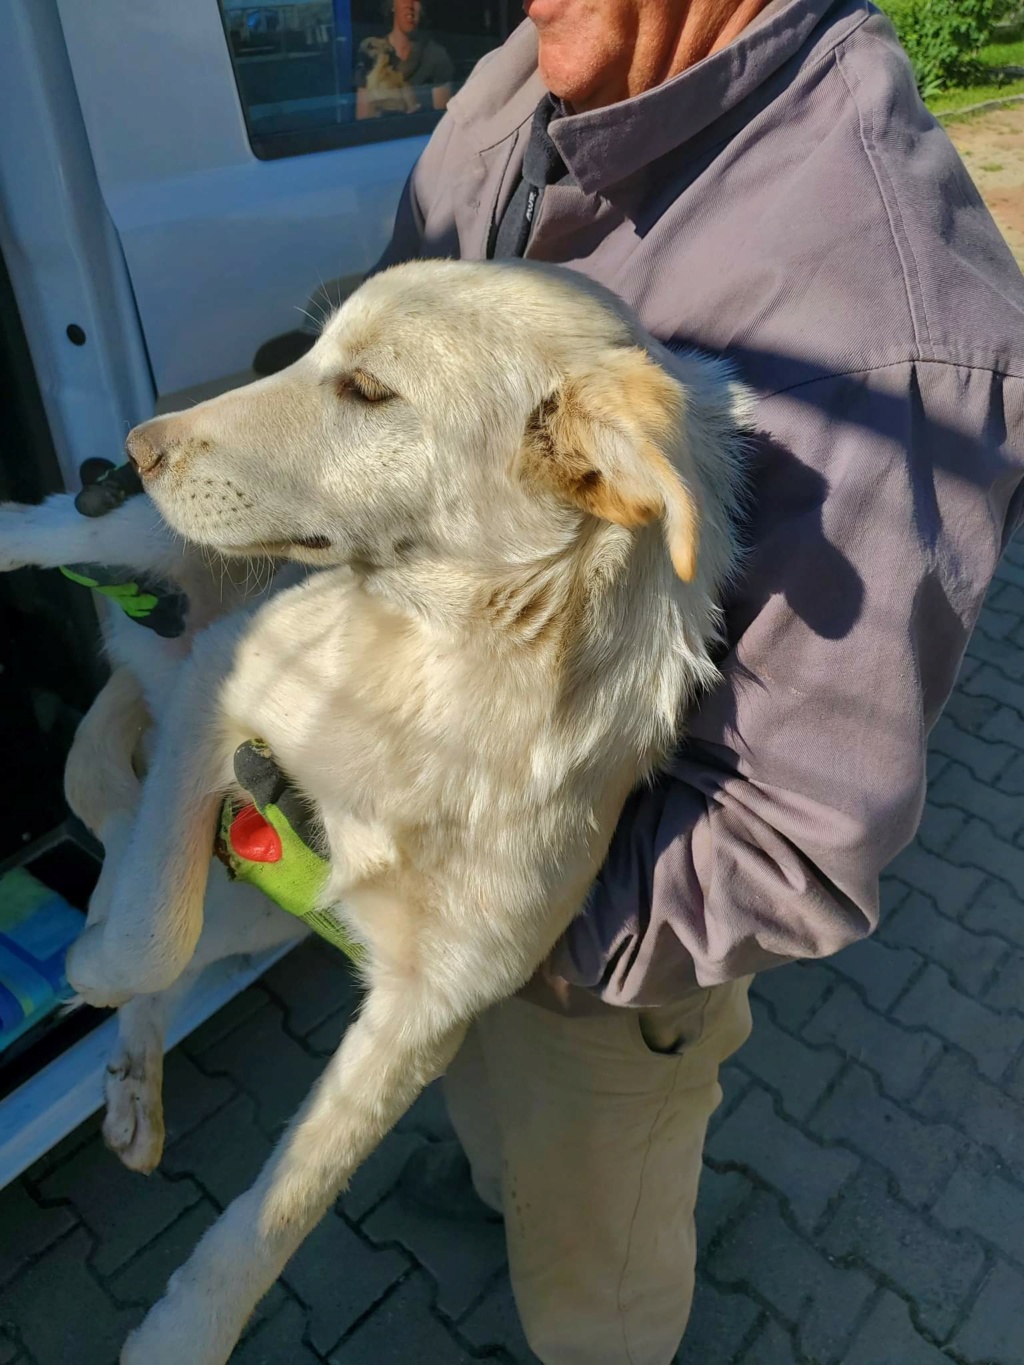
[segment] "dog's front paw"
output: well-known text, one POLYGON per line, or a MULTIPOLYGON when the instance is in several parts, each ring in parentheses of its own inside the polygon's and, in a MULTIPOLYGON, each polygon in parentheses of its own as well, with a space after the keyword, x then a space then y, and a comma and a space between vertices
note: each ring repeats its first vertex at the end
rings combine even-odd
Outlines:
POLYGON ((101 923, 87 926, 71 946, 66 957, 65 971, 69 984, 86 1003, 96 1008, 116 1008, 141 992, 126 982, 107 952, 104 934, 105 925, 101 923))

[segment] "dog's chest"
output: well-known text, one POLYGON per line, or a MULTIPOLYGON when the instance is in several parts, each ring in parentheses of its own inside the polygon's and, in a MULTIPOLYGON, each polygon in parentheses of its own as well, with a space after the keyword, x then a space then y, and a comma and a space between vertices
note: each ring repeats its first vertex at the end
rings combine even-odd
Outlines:
POLYGON ((344 793, 357 807, 378 809, 386 794, 392 807, 447 809, 538 788, 538 782, 555 784, 568 760, 550 726, 543 690, 467 647, 431 633, 423 623, 360 589, 348 575, 323 573, 272 600, 257 612, 236 649, 234 665, 222 691, 221 707, 233 738, 259 737, 269 744, 285 770, 313 796, 344 793))

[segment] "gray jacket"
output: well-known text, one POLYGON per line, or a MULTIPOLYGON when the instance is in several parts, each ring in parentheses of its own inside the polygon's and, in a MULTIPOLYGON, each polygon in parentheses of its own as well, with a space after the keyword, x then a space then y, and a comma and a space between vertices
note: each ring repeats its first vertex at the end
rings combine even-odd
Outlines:
MULTIPOLYGON (((721 685, 692 719, 687 740, 661 781, 631 797, 589 906, 552 957, 555 972, 617 1004, 660 1005, 697 983, 711 984, 793 959, 828 955, 876 926, 880 871, 913 836, 923 807, 927 735, 946 701, 997 559, 1024 512, 1024 280, 945 134, 919 102, 908 63, 887 20, 863 0, 776 0, 735 43, 664 85, 616 106, 556 120, 550 130, 572 178, 545 191, 528 256, 571 266, 614 289, 662 341, 726 353, 758 395, 750 567, 728 601, 729 647, 721 685)), ((533 111, 542 94, 532 25, 525 24, 477 69, 453 102, 410 178, 384 265, 415 256, 484 257, 496 216, 514 190, 533 111)))

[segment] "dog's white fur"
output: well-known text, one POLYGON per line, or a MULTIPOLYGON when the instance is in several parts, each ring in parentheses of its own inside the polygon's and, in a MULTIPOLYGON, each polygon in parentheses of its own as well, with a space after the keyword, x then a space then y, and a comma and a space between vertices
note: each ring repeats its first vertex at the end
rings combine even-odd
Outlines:
MULTIPOLYGON (((197 633, 214 620, 267 595, 274 572, 269 562, 229 560, 187 545, 167 527, 148 498, 138 497, 102 518, 88 519, 75 510, 73 494, 58 494, 38 506, 0 505, 0 573, 28 565, 49 568, 82 561, 121 565, 157 574, 189 595, 187 630, 178 638, 164 639, 134 623, 118 610, 108 614, 103 635, 113 671, 77 730, 65 769, 65 791, 70 808, 102 843, 105 855, 99 880, 89 904, 88 925, 102 923, 135 822, 152 739, 152 717, 166 712, 180 664, 187 658, 197 633)), ((304 937, 302 922, 278 909, 251 886, 231 882, 215 861, 207 885, 203 932, 187 971, 165 992, 135 996, 119 1009, 117 1044, 106 1068, 104 1139, 130 1169, 148 1173, 158 1165, 163 1149, 162 1067, 165 1030, 174 1007, 207 965, 228 956, 253 955, 304 937)))
POLYGON ((210 835, 238 742, 258 734, 319 808, 332 868, 325 898, 367 948, 365 1004, 318 1086, 253 1188, 226 1210, 122 1352, 123 1365, 214 1365, 227 1359, 251 1311, 352 1173, 424 1086, 449 1064, 472 1018, 525 983, 578 910, 602 860, 626 795, 669 751, 688 704, 717 677, 710 653, 719 631, 718 595, 736 560, 732 517, 741 481, 737 438, 747 399, 715 361, 668 355, 604 291, 545 268, 420 262, 372 278, 333 318, 312 352, 280 375, 135 430, 128 445, 165 520, 189 541, 228 556, 268 552, 321 570, 212 626, 198 638, 167 702, 137 821, 102 922, 88 928, 69 958, 69 976, 85 997, 104 1004, 171 988, 189 962, 200 934, 210 835))

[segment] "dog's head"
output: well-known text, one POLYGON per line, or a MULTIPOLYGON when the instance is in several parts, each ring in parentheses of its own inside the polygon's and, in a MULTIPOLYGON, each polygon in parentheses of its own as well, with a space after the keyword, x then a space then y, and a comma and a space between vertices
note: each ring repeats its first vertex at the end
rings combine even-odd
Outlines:
POLYGON ((672 563, 684 581, 696 573, 701 485, 688 445, 685 385, 652 357, 624 310, 612 297, 566 273, 543 268, 429 261, 402 265, 367 281, 334 315, 311 351, 285 371, 192 408, 139 426, 128 436, 128 451, 166 520, 188 539, 232 555, 270 554, 313 564, 393 564, 420 551, 470 565, 517 566, 564 551, 592 518, 630 529, 661 522, 672 563))

